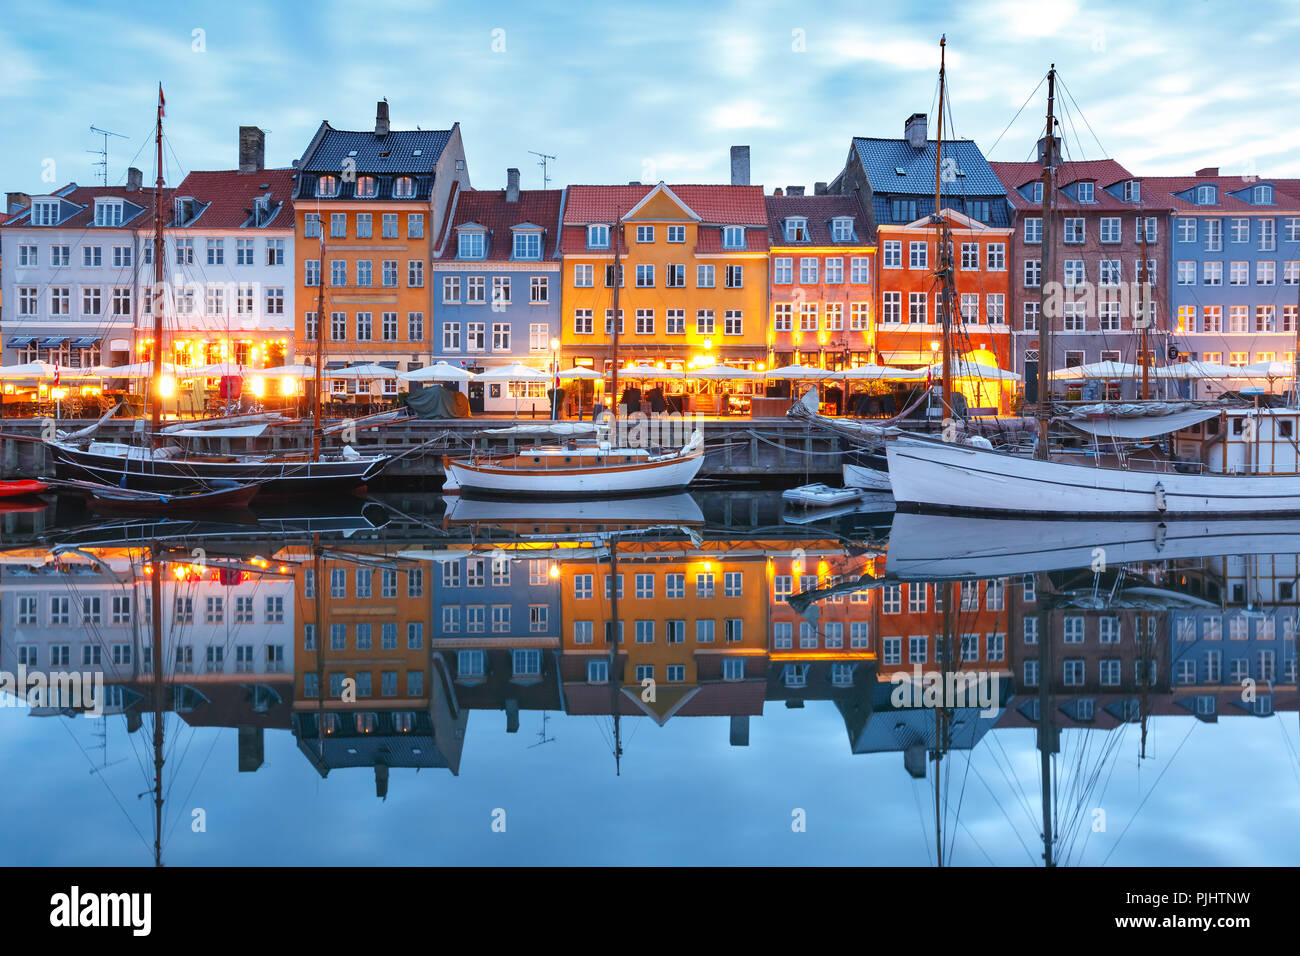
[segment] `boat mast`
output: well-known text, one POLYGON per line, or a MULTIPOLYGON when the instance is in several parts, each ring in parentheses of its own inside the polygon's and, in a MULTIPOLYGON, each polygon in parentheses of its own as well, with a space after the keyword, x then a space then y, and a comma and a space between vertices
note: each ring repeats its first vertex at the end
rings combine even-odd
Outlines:
POLYGON ((1141 215, 1141 207, 1139 207, 1138 227, 1140 240, 1140 307, 1142 311, 1140 326, 1140 359, 1142 367, 1142 399, 1145 401, 1150 399, 1149 378, 1148 325, 1150 320, 1149 295, 1147 260, 1147 247, 1145 217, 1141 215))
POLYGON ((619 376, 618 356, 619 346, 619 299, 621 282, 620 269, 620 247, 623 225, 620 213, 612 230, 611 240, 614 247, 613 286, 613 305, 611 321, 612 347, 611 351, 612 357, 612 408, 617 417, 619 396, 618 392, 619 376))
POLYGON ((609 538, 610 558, 610 577, 611 613, 609 645, 609 680, 611 688, 611 704, 613 724, 613 749, 616 765, 616 776, 621 776, 621 762, 622 750, 621 741, 619 688, 621 683, 616 677, 616 670, 619 641, 617 548, 617 537, 612 534, 609 538))
POLYGON ((940 704, 935 710, 935 725, 936 731, 934 757, 934 784, 936 859, 938 868, 944 867, 941 823, 942 793, 941 788, 942 766, 941 762, 948 748, 950 729, 950 715, 947 710, 948 700, 947 696, 948 676, 953 647, 953 604, 955 597, 955 589, 953 583, 949 581, 935 587, 942 587, 943 602, 942 629, 938 653, 941 657, 940 704))
POLYGON ((318 214, 317 224, 320 236, 320 267, 318 271, 318 289, 314 385, 313 395, 312 461, 318 461, 320 457, 322 433, 321 400, 324 330, 325 256, 324 229, 322 219, 318 214))
POLYGON ((154 857, 156 867, 162 867, 161 840, 163 805, 162 772, 164 762, 163 753, 163 696, 164 692, 162 634, 162 596, 161 581, 162 569, 158 560, 159 546, 156 540, 151 543, 150 557, 152 570, 151 581, 151 652, 153 671, 154 730, 153 739, 155 777, 154 782, 155 828, 154 857))
POLYGON ((149 397, 151 416, 151 443, 153 448, 157 448, 161 441, 161 386, 163 371, 162 363, 164 254, 162 196, 163 186, 162 120, 164 115, 164 97, 160 83, 157 111, 156 134, 156 176, 154 206, 154 227, 153 248, 154 272, 153 307, 152 382, 149 397))
POLYGON ((1037 409, 1040 428, 1039 442, 1035 454, 1036 459, 1048 460, 1048 430, 1051 404, 1050 399, 1052 352, 1052 326, 1047 307, 1050 270, 1052 193, 1052 170, 1055 163, 1054 112, 1055 84, 1055 68, 1053 63, 1048 74, 1048 92, 1046 126, 1043 154, 1041 221, 1040 294, 1039 324, 1040 328, 1039 384, 1037 409))
POLYGON ((1047 868, 1053 867, 1052 804, 1051 758, 1057 749, 1051 690, 1052 671, 1051 652, 1052 647, 1051 622, 1048 599, 1051 582, 1047 574, 1037 573, 1035 585, 1037 602, 1039 661, 1039 675, 1038 700, 1039 706, 1038 747, 1040 753, 1043 859, 1047 868))
POLYGON ((953 415, 952 384, 951 303, 950 299, 951 263, 948 254, 949 248, 941 214, 941 180, 945 79, 945 58, 946 34, 940 40, 941 66, 939 75, 938 118, 936 138, 935 193, 934 220, 935 225, 937 274, 942 285, 940 304, 940 312, 943 365, 941 379, 942 417, 947 418, 953 415))

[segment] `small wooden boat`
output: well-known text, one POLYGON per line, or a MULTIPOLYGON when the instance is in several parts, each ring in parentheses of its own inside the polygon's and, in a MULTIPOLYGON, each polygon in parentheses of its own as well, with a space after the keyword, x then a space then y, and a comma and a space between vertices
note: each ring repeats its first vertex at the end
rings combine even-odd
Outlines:
POLYGON ((99 483, 69 479, 51 481, 53 487, 84 495, 90 508, 97 511, 118 514, 144 514, 182 512, 209 512, 233 509, 245 509, 259 490, 258 485, 220 482, 187 490, 172 492, 158 492, 111 486, 99 483))
POLYGON ((0 499, 32 496, 37 495, 49 490, 49 485, 37 480, 22 480, 0 481, 0 499))
POLYGON ((786 490, 781 494, 784 501, 807 508, 831 507, 857 501, 862 496, 858 488, 833 488, 823 483, 814 483, 786 490))

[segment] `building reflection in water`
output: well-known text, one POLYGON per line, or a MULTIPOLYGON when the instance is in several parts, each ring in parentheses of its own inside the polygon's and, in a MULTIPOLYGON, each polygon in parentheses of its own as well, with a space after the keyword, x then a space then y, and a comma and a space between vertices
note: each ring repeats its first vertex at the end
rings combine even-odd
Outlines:
MULTIPOLYGON (((850 515, 823 522, 785 524, 771 495, 682 496, 562 506, 451 500, 445 512, 428 517, 401 501, 389 521, 307 516, 249 527, 117 524, 61 532, 10 526, 0 572, 0 668, 101 673, 106 686, 105 717, 136 733, 153 706, 151 574, 160 574, 165 711, 189 726, 237 728, 239 772, 262 766, 265 731, 290 731, 301 754, 319 774, 368 768, 382 799, 397 768, 459 771, 472 711, 502 712, 497 729, 516 733, 523 710, 597 719, 607 727, 615 772, 624 757, 622 721, 730 717, 729 743, 742 748, 768 705, 794 709, 825 700, 839 710, 852 754, 898 753, 902 772, 942 783, 948 760, 1007 730, 1033 729, 1046 778, 1040 832, 1046 862, 1069 862, 1102 771, 1120 748, 1090 742, 1132 727, 1132 752, 1144 755, 1149 718, 1266 718, 1297 709, 1295 636, 1300 529, 1161 525, 1006 522, 983 519, 850 515), (924 689, 957 675, 978 677, 993 700, 925 698, 924 689), (1071 745, 1087 752, 1084 760, 1059 759, 1071 745)), ((935 852, 943 863, 952 833, 947 799, 936 787, 935 852)), ((30 710, 34 716, 70 715, 74 710, 56 698, 30 710)), ((494 723, 475 720, 475 735, 493 731, 494 723)))

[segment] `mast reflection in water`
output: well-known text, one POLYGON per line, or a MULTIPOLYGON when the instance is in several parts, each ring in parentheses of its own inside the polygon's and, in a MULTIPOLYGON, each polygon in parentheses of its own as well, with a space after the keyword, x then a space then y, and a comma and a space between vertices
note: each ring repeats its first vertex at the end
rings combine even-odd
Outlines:
POLYGON ((1027 864, 1286 862, 1297 850, 1296 592, 1300 530, 1285 523, 1045 523, 857 512, 817 521, 785 521, 777 494, 702 494, 557 506, 398 496, 223 524, 166 521, 77 524, 84 516, 31 511, 5 515, 0 590, 0 670, 98 674, 105 684, 103 716, 82 718, 68 699, 0 709, 0 758, 16 769, 3 796, 15 862, 149 863, 156 838, 166 863, 573 862, 1027 864), (163 711, 162 825, 154 823, 154 705, 163 711), (151 635, 156 590, 163 651, 155 663, 151 635), (942 694, 976 677, 985 697, 942 694))

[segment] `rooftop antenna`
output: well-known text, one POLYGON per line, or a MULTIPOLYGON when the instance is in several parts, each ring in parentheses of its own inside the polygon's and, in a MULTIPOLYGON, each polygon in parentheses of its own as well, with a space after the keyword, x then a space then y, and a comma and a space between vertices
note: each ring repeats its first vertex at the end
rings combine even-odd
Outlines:
POLYGON ((555 155, 550 155, 535 151, 529 151, 530 154, 539 156, 540 158, 537 165, 541 166, 543 170, 543 190, 549 187, 550 178, 548 174, 548 162, 558 159, 555 155))
POLYGON ((547 727, 549 720, 549 713, 543 710, 542 717, 542 726, 537 735, 539 739, 536 743, 529 745, 528 749, 540 746, 547 743, 554 742, 556 738, 547 736, 547 727))
POLYGON ((103 137, 103 144, 100 150, 87 150, 87 152, 100 156, 100 160, 91 165, 102 167, 101 173, 102 185, 107 187, 109 183, 108 170, 108 137, 130 138, 124 134, 120 134, 97 127, 91 124, 90 131, 103 137))

